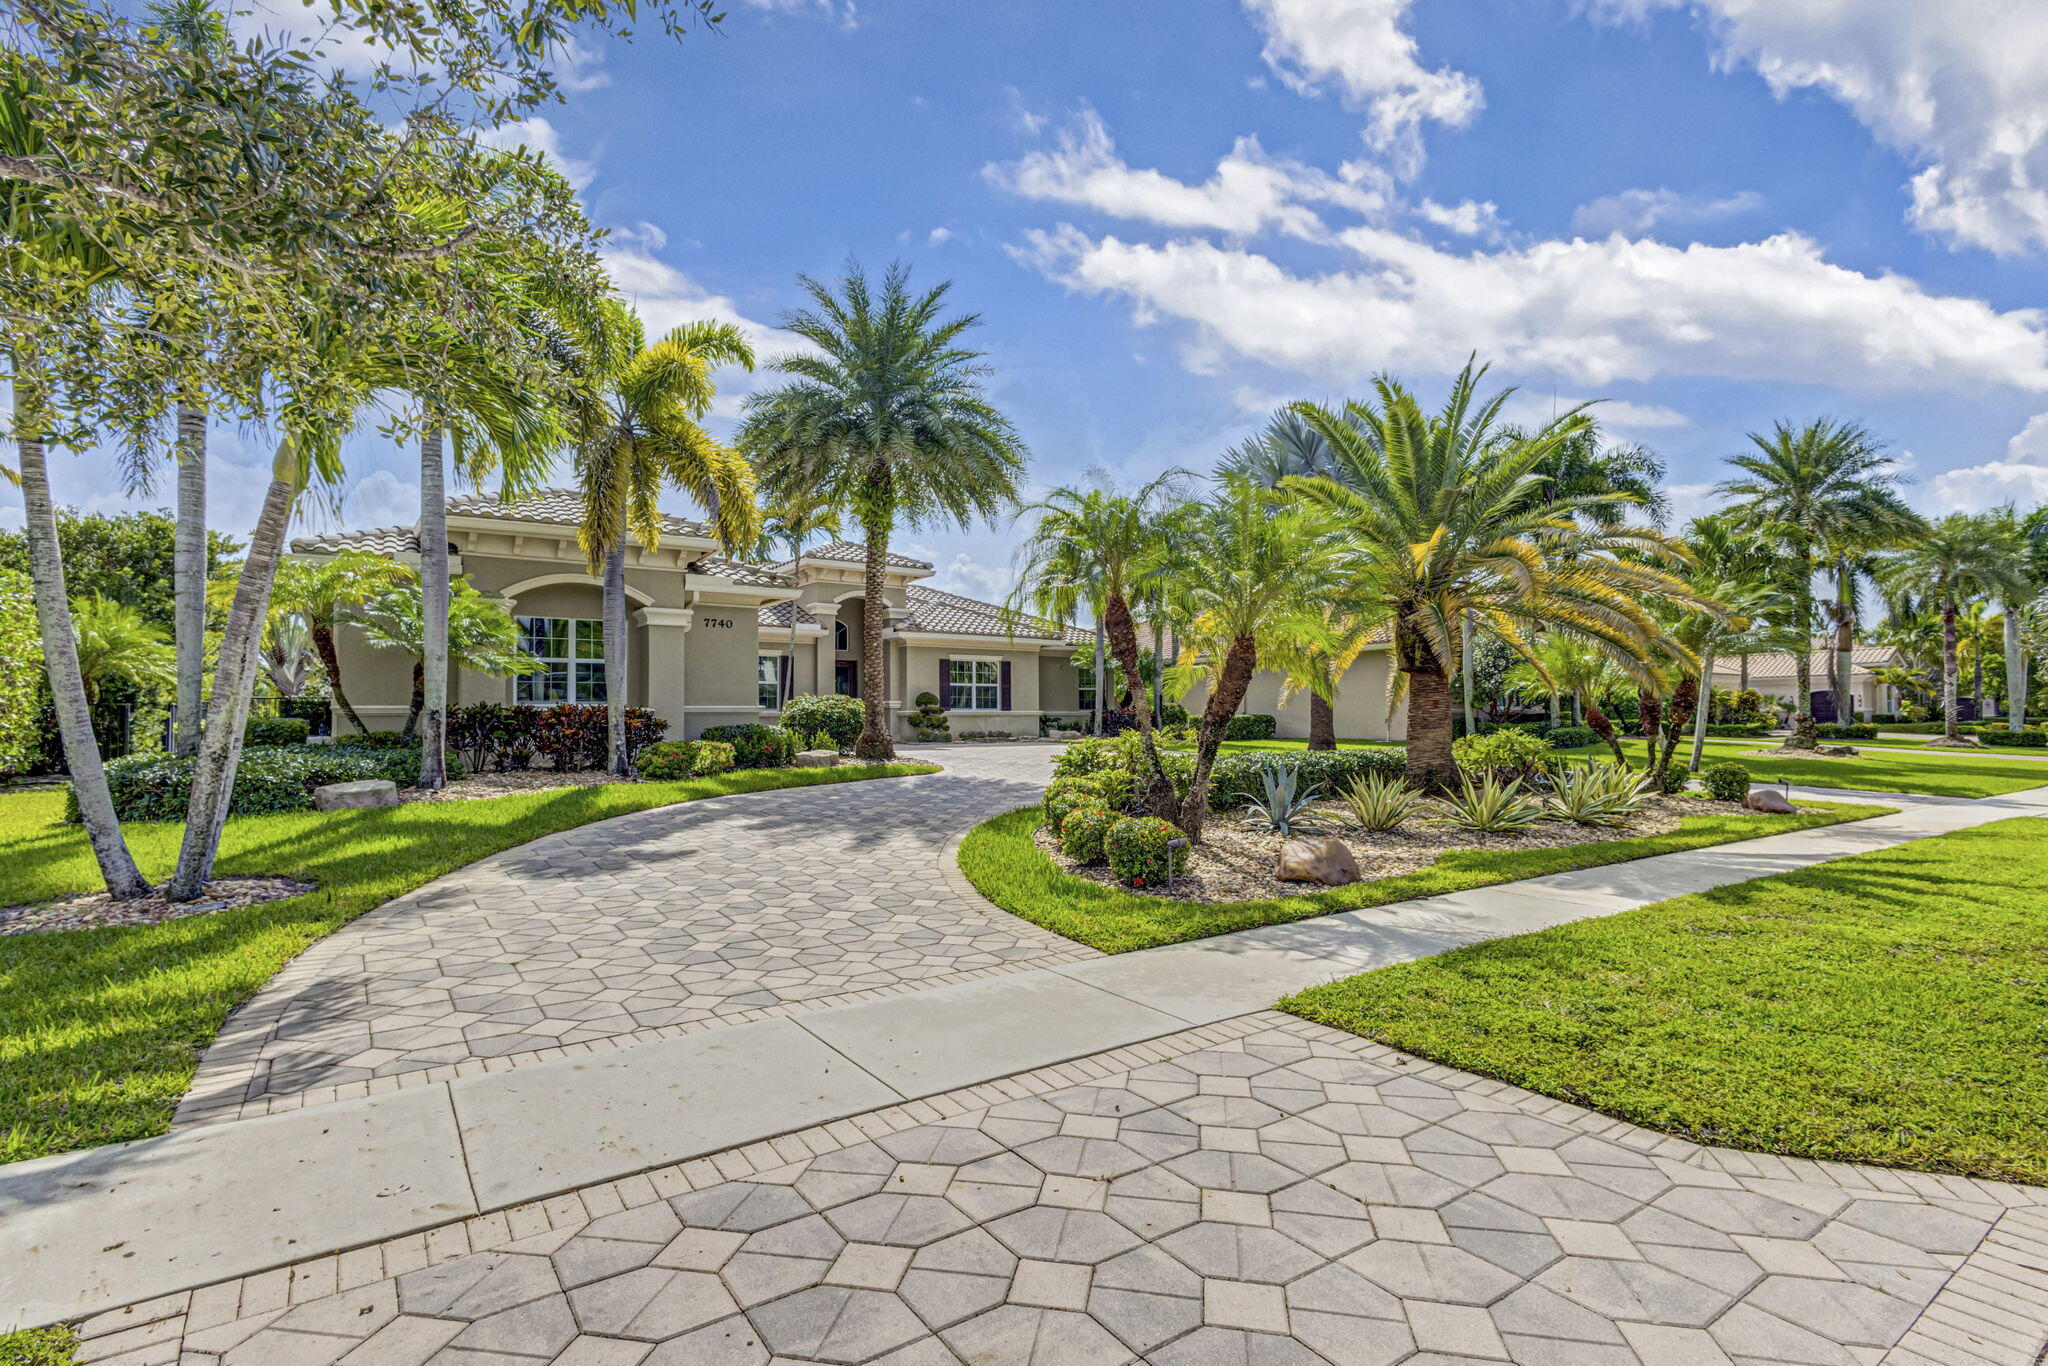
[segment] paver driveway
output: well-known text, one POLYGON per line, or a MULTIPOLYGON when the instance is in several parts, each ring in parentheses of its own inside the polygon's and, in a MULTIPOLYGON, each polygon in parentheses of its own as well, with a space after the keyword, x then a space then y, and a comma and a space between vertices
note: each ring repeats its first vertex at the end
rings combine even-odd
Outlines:
MULTIPOLYGON (((1281 1016, 1262 1015, 639 1177, 405 1239, 100 1317, 85 1332, 190 1366, 422 1363, 446 1366, 766 1366, 773 1363, 1007 1366, 1444 1366, 1509 1361, 1535 1366, 1873 1366, 1891 1350, 2024 1190, 1835 1165, 1787 1164, 1700 1149, 1281 1016)), ((2021 1238, 2039 1239, 2048 1222, 2027 1208, 2011 1211, 2021 1238)), ((1940 1348, 1940 1362, 1981 1360, 1940 1348)))
POLYGON ((563 1045, 633 1042, 825 1001, 1092 956, 1090 951, 994 908, 968 889, 945 856, 949 842, 983 819, 1037 799, 1050 768, 1049 746, 953 746, 934 752, 945 773, 720 798, 628 815, 550 836, 470 865, 365 915, 303 953, 233 1018, 205 1057, 178 1119, 234 1118, 363 1093, 372 1078, 445 1076, 466 1061, 550 1056, 563 1045))

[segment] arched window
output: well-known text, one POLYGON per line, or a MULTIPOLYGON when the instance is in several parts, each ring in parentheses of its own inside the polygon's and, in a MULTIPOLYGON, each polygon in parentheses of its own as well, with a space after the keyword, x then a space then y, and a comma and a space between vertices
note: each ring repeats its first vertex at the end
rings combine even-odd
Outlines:
POLYGON ((850 631, 847 623, 842 620, 835 620, 834 627, 834 647, 836 651, 850 651, 850 631))

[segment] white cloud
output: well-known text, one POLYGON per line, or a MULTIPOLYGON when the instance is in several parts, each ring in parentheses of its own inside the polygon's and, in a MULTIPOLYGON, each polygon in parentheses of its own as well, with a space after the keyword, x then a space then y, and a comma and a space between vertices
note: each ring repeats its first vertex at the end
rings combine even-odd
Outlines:
POLYGON ((1618 233, 1630 238, 1648 235, 1661 224, 1699 223, 1751 213, 1763 206, 1762 197, 1753 191, 1742 191, 1720 198, 1687 195, 1665 188, 1652 190, 1636 188, 1591 201, 1575 210, 1571 223, 1573 233, 1602 237, 1618 233))
POLYGON ((1015 571, 1007 566, 985 563, 964 551, 956 552, 949 561, 930 548, 913 548, 909 553, 934 561, 936 569, 929 583, 937 589, 984 601, 1002 603, 1016 583, 1015 571))
POLYGON ((563 152, 559 132, 547 118, 533 117, 481 132, 478 139, 488 145, 506 149, 527 148, 539 154, 560 173, 574 189, 580 191, 588 186, 597 175, 594 161, 570 157, 563 152))
POLYGON ((1837 99, 1882 142, 1900 151, 1920 168, 1910 181, 1910 220, 1927 231, 2004 254, 2048 247, 2048 44, 2048 6, 2023 0, 1616 0, 1585 0, 1596 14, 1633 19, 1654 8, 1687 8, 1707 19, 1723 64, 1753 66, 1776 93, 1815 88, 1837 99))
POLYGON ((611 227, 607 241, 615 247, 636 247, 649 252, 659 252, 667 245, 668 239, 666 232, 657 225, 647 220, 641 220, 630 227, 611 227))
POLYGON ((942 226, 931 229, 927 236, 926 243, 927 247, 936 247, 948 241, 953 235, 952 229, 942 226))
POLYGON ((858 17, 856 7, 851 0, 746 0, 751 7, 762 11, 796 14, 815 12, 838 23, 842 28, 851 29, 857 26, 858 17))
POLYGON ((602 69, 603 53, 601 49, 587 46, 572 36, 553 53, 554 73, 558 85, 566 93, 583 93, 611 85, 610 74, 602 69))
POLYGON ((1929 483, 1930 497, 1936 512, 1977 512, 2009 502, 2017 503, 2023 510, 2048 501, 2048 412, 2033 416, 2021 431, 2009 439, 2006 458, 1948 471, 1934 477, 1929 483))
POLYGON ((1716 486, 1712 482, 1668 484, 1663 488, 1671 507, 1669 526, 1682 529, 1690 520, 1716 510, 1719 500, 1714 491, 1716 486))
POLYGON ((1206 182, 1194 186, 1154 170, 1134 168, 1122 159, 1098 114, 1084 106, 1050 149, 1036 150, 1013 162, 988 164, 982 174, 995 185, 1028 198, 1082 206, 1117 217, 1179 229, 1207 229, 1242 237, 1273 229, 1312 240, 1328 234, 1313 205, 1328 205, 1367 215, 1381 211, 1387 203, 1385 175, 1364 163, 1347 163, 1345 179, 1297 162, 1269 157, 1254 136, 1240 137, 1206 182))
POLYGON ((751 375, 732 366, 718 372, 719 395, 712 411, 715 417, 737 417, 744 397, 768 380, 767 364, 778 357, 809 349, 808 345, 793 334, 748 317, 730 297, 713 293, 645 249, 608 247, 598 254, 620 293, 639 315, 650 341, 685 323, 704 319, 734 323, 757 352, 757 370, 751 375))
POLYGON ((1555 395, 1528 388, 1517 390, 1504 407, 1503 415, 1506 420, 1522 426, 1539 426, 1581 404, 1591 402, 1590 414, 1604 431, 1624 433, 1689 426, 1692 419, 1670 407, 1607 399, 1590 400, 1581 396, 1555 395))
POLYGON ((1388 367, 1454 372, 1472 349, 1516 372, 1551 374, 1578 384, 1600 386, 1676 374, 1811 383, 1889 392, 1998 385, 2048 391, 2048 316, 2037 310, 1998 311, 1978 299, 1934 295, 1902 276, 1866 275, 1828 263, 1815 242, 1793 233, 1732 247, 1673 247, 1649 241, 1550 241, 1496 251, 1455 254, 1381 228, 1353 227, 1337 239, 1355 255, 1357 267, 1304 277, 1257 253, 1194 240, 1153 245, 1087 235, 1066 225, 1029 234, 1017 256, 1077 291, 1126 298, 1141 324, 1169 318, 1188 325, 1183 364, 1202 372, 1238 358, 1343 385, 1388 367))
POLYGON ((1411 165, 1420 157, 1419 129, 1428 122, 1456 128, 1471 122, 1483 105, 1482 89, 1474 77, 1445 68, 1430 71, 1420 62, 1417 41, 1402 28, 1411 0, 1242 0, 1266 40, 1262 57, 1296 92, 1311 94, 1334 82, 1348 103, 1368 110, 1367 140, 1378 150, 1392 152, 1411 165))
POLYGON ((388 470, 376 469, 355 481, 341 498, 342 524, 349 526, 376 525, 411 525, 417 521, 420 508, 420 487, 417 481, 405 482, 388 470))
POLYGON ((1416 208, 1416 213, 1424 220, 1461 236, 1497 239, 1503 231, 1504 225, 1496 205, 1489 201, 1483 202, 1467 200, 1450 207, 1425 198, 1416 208))

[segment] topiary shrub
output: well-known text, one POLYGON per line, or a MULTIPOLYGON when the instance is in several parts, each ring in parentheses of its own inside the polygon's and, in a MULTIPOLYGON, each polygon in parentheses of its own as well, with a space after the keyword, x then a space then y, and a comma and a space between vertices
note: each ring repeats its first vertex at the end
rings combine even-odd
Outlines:
POLYGON ((1094 864, 1104 859, 1104 841, 1109 829, 1123 816, 1100 806, 1083 806, 1070 812, 1059 825, 1060 846, 1063 854, 1080 864, 1094 864))
POLYGON ((1704 788, 1717 801, 1740 802, 1747 796, 1751 785, 1751 772, 1745 765, 1731 761, 1720 761, 1707 766, 1701 775, 1704 788))
POLYGON ((1675 762, 1656 771, 1653 776, 1653 785, 1665 795, 1676 795, 1687 790, 1691 777, 1691 773, 1685 764, 1675 762))
POLYGON ((1124 817, 1114 822, 1104 837, 1104 853, 1109 865, 1120 881, 1137 888, 1164 885, 1168 877, 1169 840, 1184 838, 1183 832, 1170 822, 1154 817, 1124 817))
POLYGON ((1502 783, 1527 782, 1547 772, 1551 764, 1551 746, 1547 741, 1525 731, 1505 728, 1486 734, 1460 738, 1453 742, 1453 756, 1460 769, 1475 776, 1491 776, 1502 783))
POLYGON ((827 745, 842 754, 850 753, 864 723, 864 708, 858 699, 837 695, 798 695, 785 702, 781 712, 782 725, 807 737, 823 735, 827 745))
POLYGON ((746 769, 784 767, 793 760, 799 742, 796 732, 785 727, 749 723, 708 727, 701 733, 700 739, 720 741, 731 745, 735 753, 735 767, 746 769))
POLYGON ((250 717, 245 727, 244 744, 250 746, 285 746, 305 743, 311 731, 310 723, 297 717, 250 717))
POLYGON ((1231 716, 1226 725, 1224 738, 1228 740, 1266 740, 1274 738, 1277 728, 1277 718, 1269 714, 1240 714, 1231 716))
POLYGON ((1599 743, 1599 736, 1591 727, 1577 725, 1562 725, 1550 730, 1545 738, 1551 749, 1574 749, 1599 743))

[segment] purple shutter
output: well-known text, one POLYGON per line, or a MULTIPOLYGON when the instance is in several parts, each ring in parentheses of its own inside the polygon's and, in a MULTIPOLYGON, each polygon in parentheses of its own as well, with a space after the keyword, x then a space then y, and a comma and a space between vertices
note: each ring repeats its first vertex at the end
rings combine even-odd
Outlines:
POLYGON ((939 705, 942 710, 950 710, 953 705, 953 698, 951 676, 951 663, 949 659, 942 658, 939 662, 939 685, 938 689, 939 705))
POLYGON ((1000 711, 1009 712, 1012 706, 1012 663, 1007 659, 1000 662, 1000 711))

